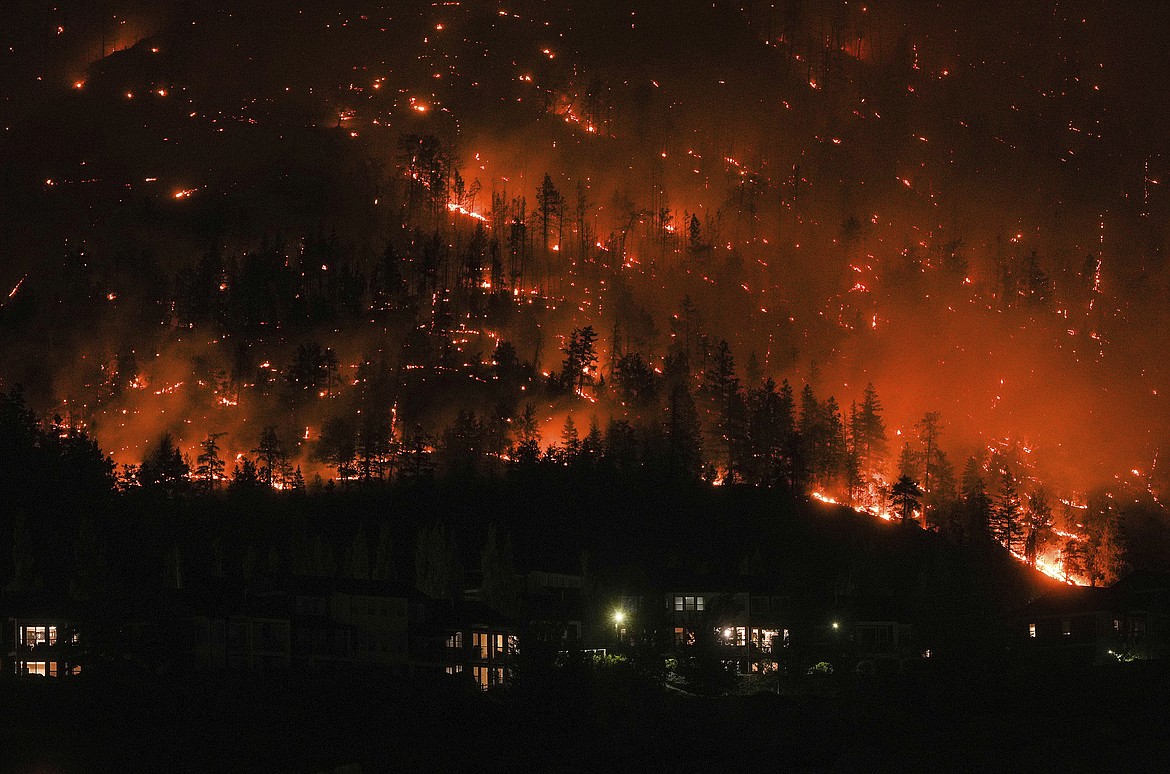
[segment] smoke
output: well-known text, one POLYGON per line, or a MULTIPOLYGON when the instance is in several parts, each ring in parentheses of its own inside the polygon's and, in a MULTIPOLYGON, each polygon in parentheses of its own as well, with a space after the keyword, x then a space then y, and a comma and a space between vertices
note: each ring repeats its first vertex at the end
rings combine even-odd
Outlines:
MULTIPOLYGON (((1093 4, 1017 9, 1009 29, 1000 15, 895 3, 838 13, 836 3, 807 3, 792 17, 757 2, 741 10, 717 4, 598 3, 566 12, 538 2, 512 3, 507 12, 413 5, 385 18, 356 2, 285 18, 232 18, 208 8, 192 29, 182 12, 127 13, 127 40, 156 33, 170 91, 183 97, 146 114, 98 96, 57 108, 59 115, 90 116, 110 138, 126 139, 133 118, 183 142, 178 153, 95 142, 86 158, 39 157, 25 178, 57 233, 104 261, 128 243, 150 250, 172 285, 216 241, 232 261, 281 238, 289 264, 301 267, 303 238, 336 232, 354 266, 370 269, 389 238, 410 252, 398 137, 430 133, 441 138, 465 181, 481 185, 469 208, 490 219, 493 196, 526 200, 533 237, 537 191, 546 173, 566 201, 559 242, 534 247, 519 309, 494 318, 447 321, 456 361, 486 367, 496 341, 505 340, 540 371, 559 371, 563 339, 573 327, 594 326, 603 374, 617 344, 658 366, 671 345, 671 320, 686 295, 701 312, 703 334, 730 342, 742 380, 752 355, 766 377, 809 383, 846 407, 872 381, 884 401, 888 425, 907 439, 924 411, 941 411, 945 446, 954 461, 1010 438, 1031 449, 1047 479, 1081 492, 1137 468, 1147 476, 1170 437, 1162 344, 1167 327, 1165 158, 1159 153, 1165 89, 1152 84, 1143 103, 1132 84, 1157 82, 1142 46, 1116 46, 1135 26, 1093 4), (197 191, 187 202, 161 201, 175 186, 197 191), (127 184, 135 207, 110 204, 127 184), (1135 126, 1119 116, 1149 116, 1135 126)), ((114 277, 94 292, 118 298, 86 310, 84 335, 62 336, 59 317, 40 324, 51 353, 38 363, 33 348, 9 341, 5 383, 32 383, 41 408, 76 408, 120 462, 134 462, 162 431, 172 432, 189 454, 208 433, 225 432, 224 449, 247 454, 265 425, 278 424, 304 466, 326 420, 358 410, 357 364, 373 358, 397 373, 412 362, 409 325, 366 322, 260 337, 244 350, 209 329, 176 329, 168 299, 135 292, 134 278, 114 277), (340 365, 338 394, 287 404, 287 370, 305 340, 334 348, 340 365), (142 386, 94 398, 102 369, 127 347, 136 351, 142 386), (241 360, 247 387, 227 396, 223 383, 241 360), (159 315, 148 330, 126 308, 152 304, 159 315), (274 385, 255 385, 264 362, 274 385)), ((482 390, 471 377, 438 373, 397 392, 403 425, 425 424, 435 434, 482 390)), ((546 445, 571 413, 582 435, 594 413, 603 425, 613 409, 566 398, 537 405, 546 445)), ((23 293, 35 297, 59 251, 28 238, 10 271, 31 276, 23 293)), ((109 65, 91 69, 86 88, 115 96, 138 70, 126 55, 127 73, 109 65)), ((441 228, 453 254, 467 245, 476 221, 452 212, 441 228)), ((1156 24, 1138 24, 1144 35, 1158 37, 1156 24)))

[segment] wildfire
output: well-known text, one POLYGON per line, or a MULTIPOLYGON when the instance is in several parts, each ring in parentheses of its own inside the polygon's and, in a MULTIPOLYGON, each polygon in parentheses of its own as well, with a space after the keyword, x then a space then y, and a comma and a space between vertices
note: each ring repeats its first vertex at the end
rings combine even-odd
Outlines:
POLYGON ((471 210, 464 206, 452 202, 447 204, 447 208, 451 212, 457 213, 474 219, 483 223, 488 223, 488 218, 481 213, 471 210))
POLYGON ((21 277, 21 278, 11 290, 8 294, 9 299, 13 298, 17 293, 27 278, 27 274, 21 277))

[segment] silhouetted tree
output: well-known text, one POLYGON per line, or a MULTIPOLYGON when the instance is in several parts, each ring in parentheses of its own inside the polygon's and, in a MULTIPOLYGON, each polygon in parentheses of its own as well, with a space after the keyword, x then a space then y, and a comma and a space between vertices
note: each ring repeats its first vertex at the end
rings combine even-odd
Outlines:
POLYGON ((920 507, 920 499, 924 492, 915 481, 903 473, 891 488, 891 498, 894 512, 902 523, 913 523, 915 511, 920 507))

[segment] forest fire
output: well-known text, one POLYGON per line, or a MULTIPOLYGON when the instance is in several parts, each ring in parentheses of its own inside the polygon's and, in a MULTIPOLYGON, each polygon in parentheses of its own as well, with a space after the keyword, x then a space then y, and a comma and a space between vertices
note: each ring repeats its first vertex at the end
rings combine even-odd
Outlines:
MULTIPOLYGON (((682 61, 673 48, 636 72, 610 60, 606 35, 583 35, 557 10, 521 13, 449 2, 340 20, 323 11, 276 12, 291 37, 271 43, 288 66, 261 73, 241 49, 202 74, 173 55, 200 49, 224 30, 206 23, 183 26, 112 54, 107 40, 99 66, 59 73, 66 106, 112 135, 133 125, 142 160, 94 147, 38 164, 28 175, 61 238, 30 272, 15 257, 4 314, 47 331, 76 324, 46 363, 14 349, 3 384, 27 383, 36 408, 76 416, 124 466, 139 466, 164 434, 196 468, 207 438, 220 435, 228 462, 256 464, 261 432, 271 428, 285 464, 324 481, 397 480, 407 470, 501 475, 523 462, 665 470, 723 487, 766 487, 926 528, 960 542, 977 533, 1051 576, 1098 584, 1118 575, 1120 522, 1162 518, 1166 471, 1148 464, 1170 439, 1164 406, 1166 366, 1147 357, 1165 328, 1164 269, 1134 245, 1161 245, 1165 166, 1151 134, 1134 153, 1136 175, 1099 187, 1104 162, 1085 144, 1055 160, 1037 150, 1018 107, 1059 92, 1125 102, 1072 64, 1061 83, 985 63, 959 34, 893 36, 893 10, 849 8, 814 31, 808 20, 754 7, 708 10, 735 15, 744 71, 682 61), (952 89, 974 87, 964 79, 1003 85, 1004 104, 981 129, 952 89), (1087 193, 1052 214, 1053 191, 1087 193), (151 196, 178 203, 162 214, 142 199, 151 196), (72 322, 51 310, 82 309, 72 322)), ((1105 142, 1121 109, 1070 97, 1049 107, 1057 144, 1105 142)), ((667 21, 624 16, 608 34, 630 51, 656 51, 644 30, 667 21)), ((232 469, 208 480, 228 486, 232 469)))
POLYGON ((980 10, 909 0, 603 0, 238 2, 23 0, 0 9, 0 130, 5 150, 0 197, 0 481, 10 507, 0 508, 0 658, 18 767, 111 769, 192 767, 350 770, 738 768, 773 759, 801 769, 953 770, 984 760, 1003 768, 1144 768, 1166 736, 1161 667, 1170 656, 1170 516, 1166 506, 1170 313, 1169 7, 1150 2, 986 0, 980 10), (735 749, 702 755, 664 739, 736 738, 735 749), (180 688, 187 709, 161 708, 180 688), (971 713, 972 679, 987 699, 971 713))

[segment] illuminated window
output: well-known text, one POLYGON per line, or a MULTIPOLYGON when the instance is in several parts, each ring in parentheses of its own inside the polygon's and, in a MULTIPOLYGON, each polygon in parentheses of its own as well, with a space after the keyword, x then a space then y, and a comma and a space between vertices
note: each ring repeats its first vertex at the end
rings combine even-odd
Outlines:
POLYGON ((781 646, 779 640, 781 634, 779 630, 753 628, 751 631, 751 644, 766 652, 770 651, 775 647, 781 646))
POLYGON ((474 666, 472 670, 473 679, 484 691, 490 687, 503 684, 505 675, 503 667, 494 667, 474 666))
POLYGON ((700 596, 676 596, 674 599, 674 611, 704 611, 704 597, 700 596))
POLYGON ((47 662, 26 662, 25 667, 27 674, 45 676, 47 675, 47 662))
POLYGON ((462 673, 463 669, 463 665, 456 665, 452 666, 447 666, 445 669, 446 674, 452 675, 462 673))
MULTIPOLYGON (((48 627, 40 626, 26 626, 24 629, 24 644, 31 647, 48 642, 48 627)), ((56 627, 52 627, 54 634, 55 641, 55 631, 56 627)))
POLYGON ((456 632, 446 637, 446 647, 450 649, 462 649, 463 645, 463 641, 462 632, 456 632))
POLYGON ((518 639, 517 635, 508 635, 507 648, 509 654, 516 655, 519 653, 518 639))
POLYGON ((487 634, 478 632, 472 632, 472 645, 478 653, 478 658, 482 660, 487 660, 488 656, 489 643, 487 634))
POLYGON ((1037 638, 1037 625, 1034 623, 1029 623, 1028 627, 1029 633, 1029 638, 1037 638))

